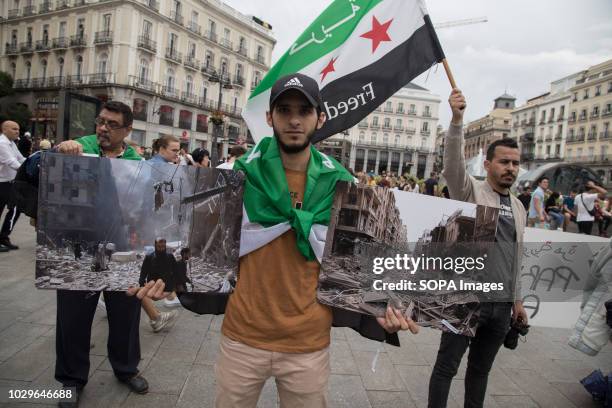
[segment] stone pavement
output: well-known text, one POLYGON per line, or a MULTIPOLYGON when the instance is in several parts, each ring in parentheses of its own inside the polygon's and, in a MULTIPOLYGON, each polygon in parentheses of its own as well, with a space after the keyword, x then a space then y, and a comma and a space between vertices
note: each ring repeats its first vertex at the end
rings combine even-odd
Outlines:
MULTIPOLYGON (((150 383, 150 392, 144 396, 133 394, 115 380, 106 356, 107 323, 103 313, 97 313, 93 323, 90 379, 82 397, 82 407, 212 407, 214 399, 214 365, 222 317, 200 316, 181 309, 179 319, 173 327, 157 334, 153 333, 144 317, 141 323, 142 360, 139 368, 150 383)), ((37 290, 34 286, 34 233, 24 216, 11 237, 21 250, 0 254, 0 392, 4 401, 8 389, 24 387, 54 388, 60 385, 54 381, 54 335, 56 304, 54 291, 37 290)), ((329 407, 426 407, 428 382, 437 351, 440 332, 430 329, 422 329, 420 335, 401 334, 402 348, 383 345, 375 374, 371 370, 372 361, 380 344, 363 338, 348 329, 333 329, 331 351, 332 372, 329 390, 329 407)), ((486 407, 596 407, 578 381, 596 368, 612 370, 612 349, 610 345, 595 358, 585 356, 566 345, 569 330, 534 328, 525 343, 521 343, 516 351, 501 349, 489 379, 486 407)), ((452 386, 449 407, 462 406, 465 360, 452 386)), ((259 407, 277 407, 278 403, 274 382, 268 381, 259 400, 259 407)), ((0 406, 45 406, 13 403, 0 406)))

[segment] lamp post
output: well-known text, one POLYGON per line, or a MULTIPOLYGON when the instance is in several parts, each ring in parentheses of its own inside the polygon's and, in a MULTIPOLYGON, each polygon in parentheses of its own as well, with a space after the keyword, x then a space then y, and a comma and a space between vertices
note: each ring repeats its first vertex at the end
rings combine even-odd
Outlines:
POLYGON ((215 74, 208 80, 214 83, 219 82, 219 90, 217 108, 216 112, 213 113, 211 120, 214 126, 211 147, 211 162, 213 166, 217 165, 219 156, 218 154, 217 141, 222 135, 223 114, 221 110, 222 100, 222 89, 233 89, 229 76, 230 75, 223 72, 220 74, 215 74))

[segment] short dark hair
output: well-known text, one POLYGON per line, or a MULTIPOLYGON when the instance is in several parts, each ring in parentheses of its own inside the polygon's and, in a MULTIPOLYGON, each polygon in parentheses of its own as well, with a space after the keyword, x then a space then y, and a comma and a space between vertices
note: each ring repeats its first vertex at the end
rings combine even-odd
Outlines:
POLYGON ((247 150, 246 149, 244 146, 240 145, 234 145, 236 146, 232 146, 229 150, 229 155, 233 157, 238 158, 245 154, 247 150))
POLYGON ((133 125, 133 113, 131 108, 127 105, 121 102, 117 101, 107 101, 102 107, 103 110, 107 110, 111 112, 117 113, 121 113, 123 118, 123 126, 127 127, 133 125))
POLYGON ((210 154, 207 149, 201 148, 196 148, 191 154, 193 160, 197 163, 201 164, 204 158, 208 156, 210 159, 210 154))
POLYGON ((549 178, 547 176, 543 176, 538 179, 537 178, 536 185, 542 184, 540 183, 545 180, 549 181, 549 178))
POLYGON ((486 156, 486 160, 492 161, 494 157, 496 147, 501 146, 515 149, 519 148, 517 143, 514 139, 508 138, 503 138, 498 140, 497 140, 490 144, 487 149, 486 156))

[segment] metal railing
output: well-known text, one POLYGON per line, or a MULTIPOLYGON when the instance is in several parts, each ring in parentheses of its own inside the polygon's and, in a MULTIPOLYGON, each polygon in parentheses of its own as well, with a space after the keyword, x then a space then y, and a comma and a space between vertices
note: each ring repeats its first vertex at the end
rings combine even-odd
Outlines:
POLYGON ((237 53, 245 57, 249 56, 248 55, 248 49, 245 47, 239 47, 237 51, 237 53))
POLYGON ((106 30, 102 31, 99 31, 95 33, 94 44, 108 44, 112 43, 113 32, 111 31, 106 30))
POLYGON ((192 21, 187 25, 187 29, 190 31, 199 35, 201 35, 201 26, 195 22, 193 21, 192 21))
POLYGON ((182 61, 182 54, 178 52, 173 48, 168 47, 170 48, 166 48, 165 57, 166 58, 177 63, 181 63, 182 61))
POLYGON ((184 18, 183 17, 180 13, 175 10, 172 10, 170 14, 170 19, 177 23, 181 25, 183 25, 184 18))
POLYGON ((51 42, 47 39, 48 40, 40 40, 36 41, 36 47, 35 47, 37 52, 45 52, 50 50, 51 46, 51 42))
POLYGON ((200 68, 200 63, 195 57, 191 56, 187 56, 184 61, 184 65, 195 70, 199 70, 200 68))
POLYGON ((225 38, 222 38, 219 42, 220 45, 231 50, 233 49, 233 45, 231 41, 225 38))
POLYGON ((32 6, 27 6, 23 8, 23 11, 22 16, 26 17, 29 16, 36 14, 36 11, 35 6, 30 5, 32 6))
POLYGON ((34 43, 32 42, 24 42, 20 43, 20 52, 23 53, 30 53, 34 51, 34 43))
POLYGON ((51 2, 49 1, 43 1, 39 6, 39 14, 45 13, 51 11, 51 2))
POLYGON ((153 82, 145 78, 134 76, 129 76, 129 85, 135 88, 152 92, 158 92, 159 84, 153 82))
POLYGON ((157 45, 156 41, 150 39, 149 37, 145 36, 139 36, 137 45, 138 47, 151 52, 156 53, 157 49, 157 45))
POLYGON ((217 42, 217 35, 215 32, 208 30, 205 33, 204 37, 211 41, 216 42, 217 42))
POLYGON ((69 0, 57 0, 56 3, 56 10, 62 10, 70 7, 69 0))
POLYGON ((86 45, 86 37, 85 35, 78 34, 70 37, 70 47, 85 47, 86 45))

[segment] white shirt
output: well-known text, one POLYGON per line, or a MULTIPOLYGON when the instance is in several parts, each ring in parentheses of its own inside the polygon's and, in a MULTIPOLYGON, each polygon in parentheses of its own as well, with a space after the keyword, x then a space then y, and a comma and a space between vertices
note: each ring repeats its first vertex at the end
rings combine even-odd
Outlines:
POLYGON ((0 134, 0 182, 8 182, 14 180, 20 165, 26 160, 19 151, 16 145, 13 141, 9 140, 7 136, 3 134, 0 134))
POLYGON ((576 217, 577 222, 590 221, 594 221, 594 217, 589 214, 586 208, 590 210, 594 209, 595 202, 598 196, 599 195, 595 193, 591 194, 587 193, 583 193, 575 196, 575 206, 577 214, 576 217), (582 204, 584 200, 584 205, 582 204))
POLYGON ((233 169, 234 161, 230 162, 225 162, 221 164, 216 167, 218 169, 228 169, 232 170, 233 169))

